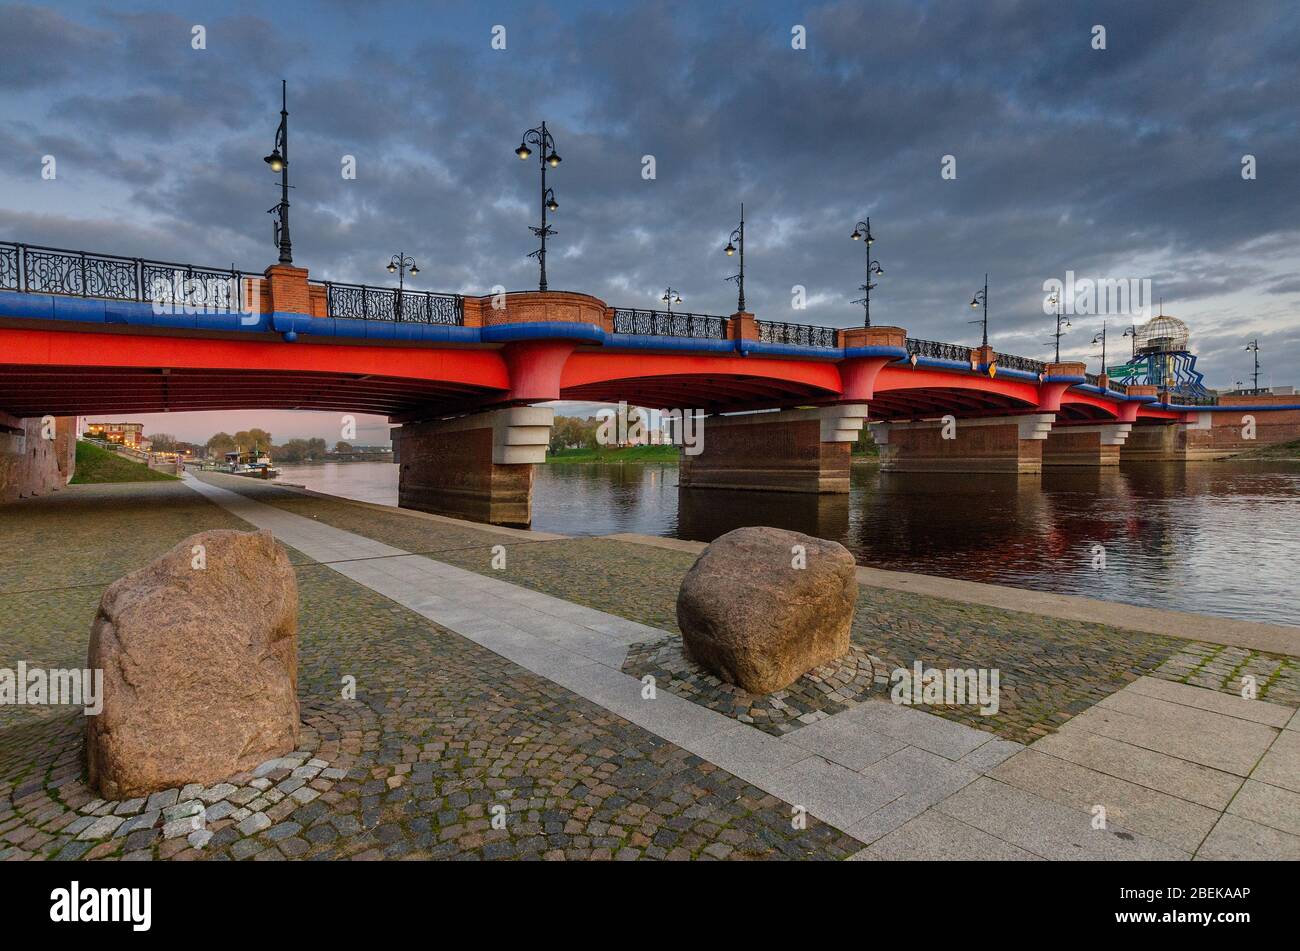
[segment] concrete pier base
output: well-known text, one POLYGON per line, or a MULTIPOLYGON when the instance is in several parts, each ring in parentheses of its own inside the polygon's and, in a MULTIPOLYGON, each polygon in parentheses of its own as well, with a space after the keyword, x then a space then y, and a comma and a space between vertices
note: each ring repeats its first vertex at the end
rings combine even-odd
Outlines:
POLYGON ((531 502, 534 464, 544 462, 555 411, 544 407, 513 407, 448 420, 408 423, 393 431, 395 453, 399 467, 399 507, 511 527, 528 527, 531 523, 531 502))
POLYGON ((1121 450, 1133 427, 1131 423, 1105 423, 1092 425, 1055 425, 1042 444, 1042 465, 1047 466, 1074 466, 1078 467, 1119 466, 1121 450))
POLYGON ((1177 423, 1161 424, 1135 425, 1121 448, 1121 462, 1150 462, 1185 461, 1188 457, 1187 427, 1177 423))
POLYGON ((702 452, 693 456, 682 450, 678 485, 690 489, 715 488, 775 492, 814 493, 845 493, 849 492, 850 453, 868 415, 866 404, 847 404, 809 409, 727 416, 710 416, 702 422, 702 452))
POLYGON ((1043 460, 1043 444, 1051 430, 1054 417, 1053 413, 1037 413, 1018 416, 947 420, 941 419, 906 422, 870 423, 870 430, 880 449, 881 469, 887 471, 938 472, 999 472, 1036 473, 1041 471, 1043 460))

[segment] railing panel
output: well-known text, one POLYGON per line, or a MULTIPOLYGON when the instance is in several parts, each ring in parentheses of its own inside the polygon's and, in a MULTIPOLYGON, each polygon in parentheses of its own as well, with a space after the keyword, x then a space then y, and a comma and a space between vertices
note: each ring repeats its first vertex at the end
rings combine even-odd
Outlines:
POLYGON ((1041 374, 1045 372, 1047 366, 1045 362, 1025 357, 1007 354, 996 354, 996 362, 999 367, 1018 370, 1035 374, 1041 374))
POLYGON ((20 290, 19 275, 19 245, 11 243, 0 243, 0 289, 13 290, 20 290))
POLYGON ((725 339, 727 335, 727 317, 689 313, 631 309, 614 309, 614 333, 704 339, 725 339))
POLYGON ((30 246, 25 246, 23 256, 23 288, 29 292, 133 301, 141 299, 136 260, 128 258, 30 246))
POLYGON ((242 304, 241 279, 237 272, 168 264, 157 262, 141 262, 141 278, 145 299, 157 305, 181 307, 193 310, 228 312, 235 310, 242 304))
POLYGON ((762 321, 755 321, 759 334, 759 342, 785 344, 817 348, 837 348, 837 333, 835 328, 803 324, 762 321))
POLYGON ((364 320, 380 320, 458 326, 464 324, 464 301, 463 296, 420 291, 398 291, 397 289, 313 281, 314 284, 321 284, 326 288, 329 317, 364 320))
POLYGON ((969 364, 973 348, 937 341, 927 340, 908 337, 905 342, 909 356, 927 357, 933 359, 949 360, 969 364))

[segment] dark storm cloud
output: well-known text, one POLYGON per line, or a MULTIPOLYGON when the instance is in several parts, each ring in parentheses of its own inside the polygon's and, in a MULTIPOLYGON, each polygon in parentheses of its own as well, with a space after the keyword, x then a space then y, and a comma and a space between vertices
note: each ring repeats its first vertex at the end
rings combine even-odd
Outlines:
MULTIPOLYGON (((105 201, 76 213, 37 214, 30 199, 9 202, 7 237, 83 246, 116 217, 127 252, 257 268, 272 260, 268 209, 278 194, 260 159, 272 144, 281 72, 290 79, 294 257, 319 277, 383 282, 382 264, 400 247, 421 260, 421 286, 479 292, 532 285, 537 168, 511 156, 522 130, 547 118, 565 161, 551 178, 560 204, 548 261, 552 286, 585 290, 619 304, 650 306, 670 282, 693 310, 725 314, 734 308, 733 261, 719 251, 746 201, 748 300, 761 317, 838 325, 857 323, 863 247, 847 238, 858 218, 870 213, 887 274, 873 296, 873 317, 931 338, 974 341, 967 300, 989 271, 993 343, 1041 358, 1051 329, 1041 309, 1043 280, 1065 275, 1151 278, 1168 311, 1188 319, 1211 382, 1231 382, 1237 338, 1258 333, 1278 368, 1300 360, 1295 209, 1300 189, 1298 14, 1290 3, 1215 4, 899 3, 807 5, 646 3, 617 6, 387 5, 370 17, 342 4, 264 6, 254 15, 172 13, 145 6, 84 13, 9 6, 1 48, 0 95, 13 106, 0 139, 0 195, 29 187, 33 149, 103 181, 105 201), (208 50, 189 49, 193 21, 207 25, 208 50), (489 50, 490 27, 507 26, 508 50, 489 50), (1258 181, 1240 179, 1242 154, 1258 157, 1258 181), (789 48, 794 23, 808 27, 808 50, 789 48), (1107 26, 1107 51, 1089 47, 1094 22, 1107 26), (809 309, 791 310, 791 286, 807 287, 809 309), (940 179, 940 158, 956 156, 958 180, 940 179), (357 180, 340 177, 342 156, 356 156, 357 180), (642 155, 654 155, 657 179, 641 179, 642 155), (133 244, 163 234, 155 249, 133 244)), ((1092 324, 1083 320, 1064 343, 1075 356, 1088 355, 1092 324)))

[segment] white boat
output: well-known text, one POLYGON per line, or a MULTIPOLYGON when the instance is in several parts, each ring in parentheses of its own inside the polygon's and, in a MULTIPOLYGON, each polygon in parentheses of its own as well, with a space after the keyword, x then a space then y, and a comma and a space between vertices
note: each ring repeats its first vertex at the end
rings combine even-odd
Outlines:
POLYGON ((225 454, 227 465, 232 474, 255 478, 269 479, 279 476, 279 470, 272 465, 269 454, 264 451, 256 449, 250 450, 237 450, 225 454))

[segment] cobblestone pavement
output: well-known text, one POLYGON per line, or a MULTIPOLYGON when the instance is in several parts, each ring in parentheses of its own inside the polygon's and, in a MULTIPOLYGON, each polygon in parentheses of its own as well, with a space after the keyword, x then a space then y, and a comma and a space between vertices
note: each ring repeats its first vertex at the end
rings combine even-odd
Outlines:
MULTIPOLYGON (((10 707, 0 722, 0 861, 32 858, 219 859, 352 858, 615 858, 843 858, 861 847, 855 839, 810 818, 805 830, 792 829, 790 805, 597 706, 290 550, 300 586, 300 695, 305 729, 296 755, 215 786, 171 791, 154 800, 100 803, 83 783, 82 717, 63 708, 10 707), (356 700, 342 699, 344 677, 356 677, 356 700), (498 811, 506 828, 493 828, 498 811)), ((46 499, 0 509, 0 667, 22 660, 51 667, 84 664, 87 633, 103 586, 197 530, 247 526, 178 483, 141 486, 75 486, 46 499)))
POLYGON ((1203 687, 1240 697, 1247 686, 1254 686, 1256 698, 1300 708, 1300 662, 1295 658, 1242 648, 1202 643, 1190 643, 1151 673, 1154 677, 1203 687))
MULTIPOLYGON (((882 660, 889 671, 921 661, 925 667, 999 669, 1001 700, 997 714, 984 716, 973 707, 920 706, 928 711, 1024 743, 1049 734, 1073 716, 1160 665, 1193 642, 1093 623, 1057 619, 879 588, 861 588, 852 635, 853 642, 882 660)), ((675 601, 681 579, 694 561, 693 554, 613 539, 577 538, 543 542, 515 541, 485 531, 448 526, 392 512, 306 496, 261 483, 237 489, 262 501, 392 545, 675 633, 675 601), (492 568, 492 546, 504 544, 508 552, 505 570, 492 568)), ((743 706, 727 685, 711 686, 693 670, 678 684, 671 671, 660 667, 658 686, 735 716, 749 716, 770 732, 781 732, 779 716, 762 725, 764 704, 743 706)), ((832 714, 846 707, 814 681, 792 687, 803 708, 800 714, 832 714)))
POLYGON ((653 676, 655 685, 775 736, 787 734, 802 726, 825 719, 865 700, 887 696, 889 688, 889 670, 863 647, 852 643, 846 656, 809 671, 788 687, 765 695, 750 694, 739 686, 726 683, 686 656, 680 635, 672 635, 656 641, 632 645, 622 670, 639 679, 653 676))

